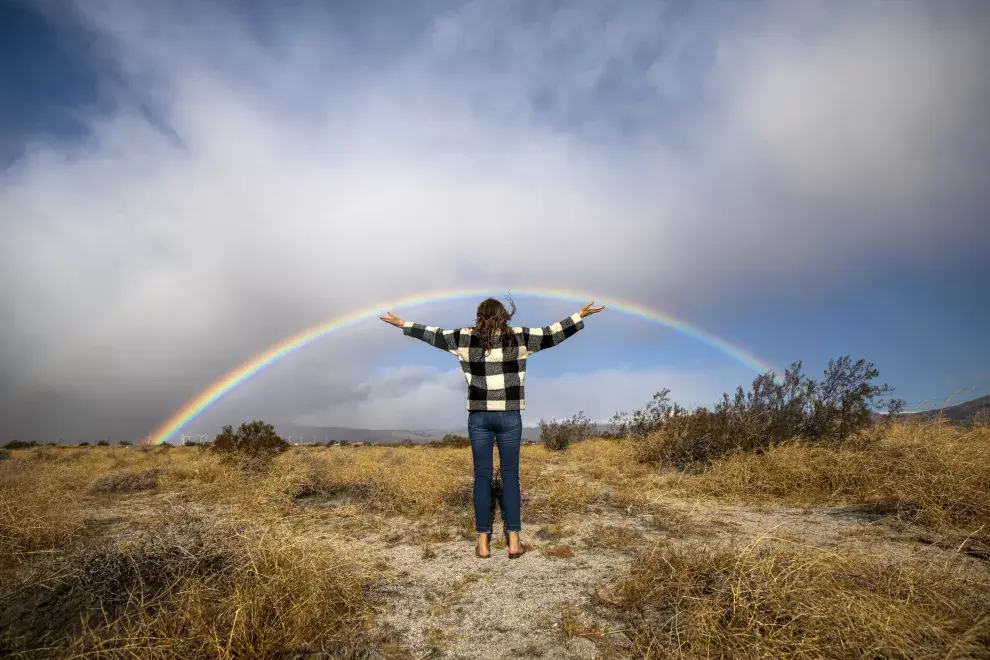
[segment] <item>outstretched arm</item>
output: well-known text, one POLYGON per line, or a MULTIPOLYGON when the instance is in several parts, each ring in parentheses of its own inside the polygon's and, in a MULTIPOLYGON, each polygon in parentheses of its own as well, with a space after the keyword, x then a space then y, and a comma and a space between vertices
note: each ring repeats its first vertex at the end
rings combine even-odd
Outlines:
POLYGON ((521 338, 529 353, 534 353, 544 349, 553 347, 558 345, 584 327, 583 318, 603 310, 604 306, 594 307, 592 302, 585 306, 578 312, 561 321, 542 328, 521 328, 521 338))
POLYGON ((390 324, 403 329, 404 335, 413 337, 421 340, 439 349, 456 354, 458 346, 460 330, 446 330, 439 328, 405 321, 390 313, 380 319, 390 324))

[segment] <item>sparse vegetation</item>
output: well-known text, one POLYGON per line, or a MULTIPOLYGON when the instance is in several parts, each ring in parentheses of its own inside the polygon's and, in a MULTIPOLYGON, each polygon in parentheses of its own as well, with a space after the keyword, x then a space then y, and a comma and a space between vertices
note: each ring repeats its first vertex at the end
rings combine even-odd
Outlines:
POLYGON ((89 491, 93 493, 114 493, 135 492, 153 489, 157 487, 162 470, 158 467, 141 470, 127 470, 97 478, 89 487, 89 491))
MULTIPOLYGON (((856 403, 880 391, 863 387, 869 365, 840 361, 831 368, 836 387, 813 384, 793 373, 775 386, 759 378, 751 390, 704 412, 679 409, 664 390, 623 431, 601 439, 574 430, 562 452, 539 443, 522 447, 523 536, 532 551, 521 561, 546 562, 571 578, 530 585, 526 598, 545 599, 556 621, 531 649, 533 655, 578 655, 555 647, 573 639, 619 657, 980 657, 990 638, 990 427, 915 420, 866 421, 856 403), (771 520, 780 507, 831 507, 843 514, 841 551, 794 512, 789 535, 777 534, 771 520), (554 597, 586 571, 601 571, 580 598, 584 606, 565 607, 554 597), (745 521, 763 516, 769 522, 754 529, 745 521)), ((326 650, 328 657, 358 657, 361 649, 380 648, 384 657, 421 657, 428 647, 405 654, 409 639, 374 627, 397 593, 409 590, 402 617, 418 616, 415 640, 462 652, 464 598, 489 588, 481 581, 516 579, 501 566, 504 543, 494 524, 492 573, 464 573, 462 561, 473 561, 472 469, 467 437, 451 435, 427 446, 288 446, 269 424, 254 422, 220 434, 217 447, 19 447, 0 462, 0 654, 48 657, 300 657, 326 650), (422 614, 416 608, 424 575, 451 573, 422 614)))
POLYGON ((919 562, 892 562, 860 555, 848 556, 828 550, 804 547, 770 540, 738 549, 693 548, 689 550, 660 547, 641 553, 627 577, 610 593, 600 594, 600 601, 614 609, 630 632, 637 657, 845 658, 850 657, 898 657, 902 658, 985 657, 990 641, 990 587, 942 564, 919 562))
POLYGON ((804 504, 847 503, 856 502, 885 507, 890 512, 939 532, 953 534, 969 541, 990 542, 990 428, 958 428, 942 420, 920 424, 898 424, 885 431, 880 440, 861 447, 841 448, 794 443, 780 446, 759 455, 740 453, 715 462, 704 474, 682 484, 683 488, 713 496, 804 504))
POLYGON ((597 425, 583 414, 583 410, 566 420, 539 421, 541 433, 540 438, 546 448, 555 451, 564 451, 573 443, 593 437, 597 431, 597 425))
POLYGON ((2 604, 8 621, 0 647, 8 653, 44 649, 45 655, 80 657, 282 657, 300 654, 304 649, 349 656, 366 642, 371 611, 367 596, 371 578, 365 569, 325 543, 320 547, 270 531, 216 526, 182 509, 138 537, 85 545, 72 552, 57 571, 30 574, 4 591, 2 604))

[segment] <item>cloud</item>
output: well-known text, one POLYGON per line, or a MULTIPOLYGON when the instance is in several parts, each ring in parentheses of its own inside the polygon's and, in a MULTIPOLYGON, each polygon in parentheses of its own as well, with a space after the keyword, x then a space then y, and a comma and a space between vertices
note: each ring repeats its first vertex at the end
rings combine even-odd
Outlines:
MULTIPOLYGON (((533 426, 541 419, 564 419, 581 410, 590 419, 605 423, 618 411, 631 412, 647 403, 658 390, 671 388, 671 399, 690 407, 715 403, 713 393, 730 389, 750 376, 741 366, 716 372, 663 369, 646 369, 612 368, 548 377, 530 373, 526 381, 527 410, 523 412, 525 425, 533 426)), ((407 366, 352 385, 349 397, 319 410, 299 416, 291 421, 304 426, 348 426, 379 429, 460 428, 466 424, 464 377, 459 369, 443 369, 407 366)))
MULTIPOLYGON (((127 428, 152 427, 197 388, 277 340, 331 315, 414 292, 492 283, 592 289, 676 312, 689 306, 798 294, 808 286, 840 287, 871 263, 948 260, 987 237, 988 189, 984 180, 990 158, 987 13, 982 3, 763 2, 736 6, 579 2, 556 7, 474 1, 380 12, 332 15, 310 3, 255 17, 221 4, 91 3, 49 3, 51 17, 91 33, 107 77, 103 93, 115 112, 91 116, 87 136, 71 142, 31 138, 0 184, 0 305, 11 329, 0 338, 0 381, 31 392, 31 413, 16 404, 23 429, 57 417, 61 426, 113 427, 121 409, 134 411, 127 428)), ((330 401, 366 376, 371 355, 386 341, 372 334, 326 350, 339 357, 338 379, 326 386, 330 401)), ((292 397, 258 389, 257 404, 276 399, 289 415, 311 408, 292 397)), ((395 398, 396 411, 366 408, 367 417, 420 413, 395 398)), ((454 402, 455 394, 437 385, 436 396, 454 402)))

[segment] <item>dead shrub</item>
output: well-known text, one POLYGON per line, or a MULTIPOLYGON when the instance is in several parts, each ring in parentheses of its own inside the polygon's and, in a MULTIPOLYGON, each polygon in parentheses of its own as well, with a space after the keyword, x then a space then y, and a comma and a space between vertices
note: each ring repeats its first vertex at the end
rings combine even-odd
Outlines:
POLYGON ((0 652, 76 657, 129 656, 139 649, 141 657, 289 657, 321 652, 351 658, 364 644, 371 609, 367 600, 369 577, 360 567, 332 548, 310 546, 274 531, 216 527, 188 514, 132 539, 78 548, 69 558, 61 558, 55 573, 34 573, 2 595, 4 629, 0 638, 0 652))
POLYGON ((104 476, 93 481, 88 488, 90 493, 121 493, 136 492, 155 489, 158 485, 162 472, 162 468, 151 468, 142 470, 128 470, 104 476))
POLYGON ((771 541, 758 546, 740 550, 655 547, 637 557, 627 577, 598 600, 611 605, 625 622, 638 654, 643 657, 826 658, 890 657, 907 658, 985 657, 990 639, 990 587, 971 581, 944 565, 893 563, 863 556, 847 556, 820 549, 803 548, 771 541))
POLYGON ((609 525, 595 524, 584 539, 585 545, 590 548, 600 549, 625 550, 641 545, 644 541, 643 534, 625 525, 609 525))
POLYGON ((294 499, 332 494, 338 490, 333 481, 329 462, 323 458, 299 451, 287 452, 278 458, 273 465, 268 480, 277 492, 294 499))
POLYGON ((565 545, 553 546, 542 548, 540 549, 540 553, 545 556, 564 559, 575 557, 575 553, 572 547, 565 545))
POLYGON ((925 424, 894 424, 883 441, 862 449, 842 449, 794 444, 774 448, 761 455, 739 454, 716 461, 706 473, 679 482, 682 489, 720 496, 782 500, 798 504, 815 504, 853 502, 893 502, 895 513, 937 531, 950 533, 990 544, 990 435, 980 429, 961 429, 939 420, 925 424))

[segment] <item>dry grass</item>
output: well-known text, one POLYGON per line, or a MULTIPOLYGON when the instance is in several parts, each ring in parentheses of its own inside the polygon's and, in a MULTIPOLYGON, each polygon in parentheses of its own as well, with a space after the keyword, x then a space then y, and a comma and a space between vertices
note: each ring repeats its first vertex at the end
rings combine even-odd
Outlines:
MULTIPOLYGON (((443 562, 444 545, 458 538, 474 543, 471 454, 465 447, 298 447, 277 457, 264 471, 245 470, 201 449, 39 448, 12 451, 0 465, 0 601, 9 606, 0 620, 1 651, 33 649, 36 656, 173 657, 283 657, 333 647, 333 657, 346 657, 370 641, 368 588, 382 571, 345 558, 334 535, 360 539, 378 531, 383 544, 415 544, 425 562, 443 562), (127 529, 95 526, 93 518, 127 518, 127 529), (180 503, 163 521, 154 518, 167 502, 180 503)), ((577 533, 591 549, 638 550, 648 547, 620 587, 601 596, 632 640, 640 657, 692 656, 773 657, 978 657, 990 620, 987 585, 966 582, 955 568, 914 563, 892 566, 874 559, 774 543, 739 551, 695 549, 711 533, 703 520, 666 503, 675 495, 794 504, 885 503, 904 517, 954 539, 953 549, 990 542, 990 428, 963 430, 935 423, 897 426, 879 441, 834 450, 789 444, 758 455, 737 455, 718 460, 703 474, 685 474, 637 462, 634 441, 605 439, 582 441, 559 453, 528 444, 521 449, 523 515, 543 545, 532 558, 568 559, 575 550, 559 540, 577 533), (636 515, 644 532, 679 539, 665 549, 624 525, 591 528, 568 515, 601 511, 636 515)), ((564 632, 608 643, 613 627, 570 612, 564 632)), ((434 635, 438 647, 452 642, 434 635)))
POLYGON ((366 643, 371 611, 366 595, 372 578, 370 572, 332 547, 313 545, 270 529, 224 528, 185 511, 140 536, 84 545, 59 562, 54 573, 29 573, 17 586, 4 592, 4 631, 0 649, 38 657, 165 657, 202 658, 279 657, 307 651, 332 651, 334 657, 348 657, 366 643))
POLYGON ((590 532, 584 541, 585 545, 590 548, 621 550, 631 549, 644 543, 644 536, 635 530, 623 525, 605 525, 597 524, 592 527, 590 532))
POLYGON ((540 553, 546 556, 550 557, 567 559, 576 555, 572 547, 568 546, 548 546, 540 549, 540 553))
POLYGON ((885 503, 911 520, 937 531, 961 534, 983 542, 990 542, 990 430, 985 428, 963 429, 937 422, 925 424, 898 424, 879 441, 863 449, 831 449, 810 447, 794 444, 775 448, 761 455, 742 454, 716 461, 710 470, 699 476, 686 478, 679 483, 686 492, 745 499, 768 499, 797 504, 864 502, 885 503))
MULTIPOLYGON (((739 550, 654 547, 637 558, 628 576, 613 589, 599 593, 598 602, 607 605, 624 624, 638 657, 829 658, 990 658, 990 584, 970 582, 951 566, 915 563, 890 564, 876 557, 848 556, 771 540, 739 550)), ((569 626, 579 629, 571 615, 569 626)), ((593 629, 586 636, 598 636, 593 629)))
POLYGON ((116 493, 135 492, 151 490, 157 487, 161 473, 161 468, 149 468, 142 470, 127 470, 100 477, 93 481, 88 488, 89 492, 96 493, 116 493))

